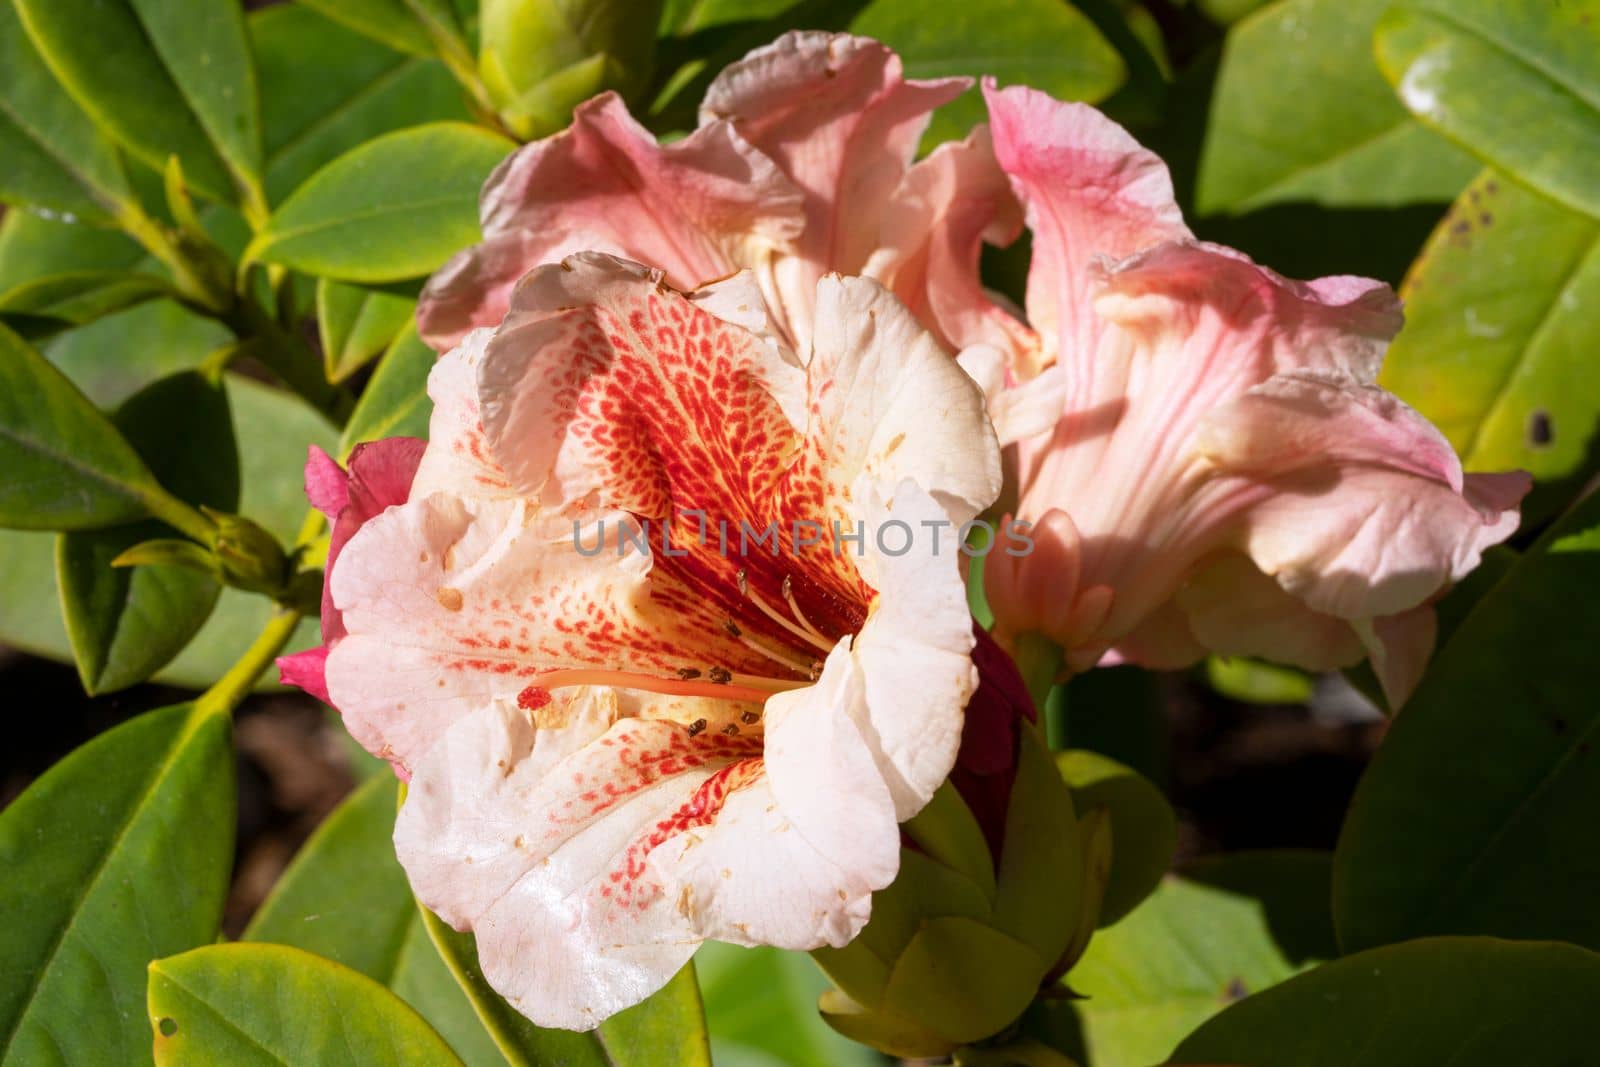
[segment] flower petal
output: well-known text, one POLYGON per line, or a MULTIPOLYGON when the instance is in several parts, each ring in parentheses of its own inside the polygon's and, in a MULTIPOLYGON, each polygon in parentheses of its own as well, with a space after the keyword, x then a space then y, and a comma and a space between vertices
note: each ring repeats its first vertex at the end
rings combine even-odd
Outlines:
POLYGON ((694 646, 683 636, 677 616, 652 605, 647 585, 650 558, 614 544, 621 516, 609 516, 607 544, 588 545, 597 519, 585 519, 582 548, 572 517, 539 516, 523 501, 492 501, 436 494, 387 511, 364 526, 347 545, 329 584, 349 634, 331 651, 327 666, 328 688, 352 735, 372 752, 411 768, 449 723, 497 698, 511 700, 542 670, 579 667, 648 671, 665 676, 681 665, 680 649, 694 646))
POLYGON ((304 471, 305 490, 309 502, 328 519, 335 519, 347 502, 347 474, 334 458, 318 446, 312 444, 308 449, 308 456, 304 471))
POLYGON ((907 479, 890 490, 862 480, 854 495, 864 503, 862 518, 868 535, 860 567, 879 595, 853 646, 867 698, 853 713, 893 798, 897 821, 904 821, 918 812, 948 775, 960 746, 964 710, 979 681, 971 656, 974 644, 961 569, 956 528, 944 508, 917 484, 907 479), (910 550, 896 553, 901 535, 877 536, 892 521, 910 530, 910 550))
POLYGON ((980 126, 963 141, 944 143, 909 169, 884 212, 879 244, 862 273, 881 280, 947 348, 957 351, 976 344, 992 345, 1007 354, 1010 367, 1035 356, 1037 336, 982 288, 978 267, 983 244, 1006 246, 1016 239, 1022 224, 1021 208, 995 159, 988 129, 980 126))
MULTIPOLYGON (((346 542, 366 523, 390 507, 406 502, 427 444, 421 439, 396 437, 358 445, 350 455, 344 506, 338 513, 330 532, 325 574, 332 575, 346 542)), ((321 628, 324 641, 330 644, 346 634, 342 616, 333 603, 331 582, 325 578, 321 603, 321 628)), ((327 700, 325 683, 322 688, 322 699, 327 700)))
POLYGON ((617 94, 607 92, 577 107, 568 130, 524 147, 501 164, 485 185, 479 210, 486 242, 457 259, 423 293, 418 317, 430 339, 446 343, 472 327, 496 325, 508 287, 532 268, 582 248, 613 250, 659 267, 679 288, 692 288, 760 259, 769 250, 790 248, 803 224, 800 193, 770 160, 749 145, 726 123, 706 124, 686 138, 664 147, 631 116, 617 94))
POLYGON ((1280 375, 1210 414, 1201 427, 1198 446, 1214 464, 1272 490, 1247 510, 1240 540, 1257 565, 1314 610, 1354 621, 1411 610, 1477 566, 1484 549, 1509 537, 1517 525, 1516 503, 1531 483, 1527 476, 1503 476, 1490 484, 1486 501, 1458 490, 1463 484, 1458 461, 1438 431, 1412 409, 1374 387, 1313 375, 1280 375))
POLYGON ((283 684, 298 687, 324 703, 331 704, 326 685, 325 672, 328 649, 324 644, 298 653, 277 657, 276 662, 280 672, 280 680, 283 684))
MULTIPOLYGON (((1098 257, 1120 259, 1160 241, 1190 237, 1176 203, 1168 170, 1158 157, 1141 147, 1125 130, 1088 105, 1059 102, 1040 92, 1019 86, 999 90, 991 79, 983 84, 991 118, 995 156, 1026 209, 1027 223, 1033 235, 1033 260, 1027 284, 1027 314, 1044 347, 1045 357, 1084 363, 1091 359, 1097 325, 1089 307, 1092 280, 1089 269, 1098 257)), ((1031 377, 1041 366, 1026 364, 1018 368, 1020 377, 1031 377)))
POLYGON ((613 691, 581 688, 559 696, 561 726, 537 729, 520 713, 503 705, 485 707, 458 723, 421 763, 396 826, 396 849, 420 899, 453 925, 474 930, 484 975, 517 1009, 541 1026, 587 1029, 662 987, 700 943, 677 891, 660 876, 652 854, 664 844, 713 824, 729 795, 760 776, 750 741, 713 734, 691 737, 682 725, 662 719, 621 719, 613 691))
POLYGON ((1364 645, 1348 621, 1313 611, 1239 553, 1227 553, 1192 578, 1176 596, 1176 603, 1187 618, 1192 633, 1204 650, 1226 656, 1251 656, 1316 672, 1351 666, 1365 656, 1364 645))
POLYGON ((492 331, 484 329, 469 333, 460 344, 437 361, 428 378, 428 393, 433 405, 429 429, 429 444, 413 482, 413 492, 419 499, 438 491, 494 498, 513 496, 506 475, 490 452, 481 422, 478 377, 492 331))
POLYGON ((937 497, 949 519, 960 526, 994 502, 1002 485, 999 450, 982 394, 973 381, 887 290, 873 280, 829 276, 817 283, 816 343, 807 368, 815 422, 807 431, 808 444, 817 450, 834 500, 848 501, 850 488, 862 475, 891 488, 908 479, 937 497))
POLYGON ((869 920, 872 892, 890 884, 898 869, 900 838, 893 801, 854 718, 866 703, 862 678, 846 641, 834 648, 816 685, 770 698, 764 710, 766 778, 730 796, 708 833, 682 836, 672 848, 657 851, 659 867, 672 883, 685 887, 684 904, 701 936, 741 944, 765 944, 796 950, 847 944, 869 920))
POLYGON ((766 154, 803 194, 805 226, 793 255, 773 265, 774 285, 791 331, 801 349, 810 341, 805 330, 817 279, 827 270, 859 274, 877 243, 875 227, 863 222, 880 219, 916 150, 931 111, 967 89, 967 78, 904 81, 899 57, 877 41, 845 34, 806 31, 789 33, 725 68, 709 87, 699 112, 702 130, 729 121, 744 139, 766 154))

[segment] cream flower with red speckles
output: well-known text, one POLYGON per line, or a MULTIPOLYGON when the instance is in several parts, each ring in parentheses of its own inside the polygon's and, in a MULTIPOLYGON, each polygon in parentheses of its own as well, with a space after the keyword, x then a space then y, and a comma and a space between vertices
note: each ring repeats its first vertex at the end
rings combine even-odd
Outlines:
POLYGON ((486 978, 538 1024, 586 1029, 662 986, 705 938, 799 949, 847 943, 868 919, 871 892, 890 883, 899 865, 899 822, 915 814, 950 773, 976 676, 955 532, 999 493, 1000 455, 978 388, 896 299, 874 281, 825 275, 815 286, 812 343, 802 355, 739 322, 763 322, 761 293, 747 275, 688 296, 667 287, 658 272, 596 252, 537 269, 518 286, 499 328, 473 332, 434 369, 431 437, 406 502, 369 520, 345 544, 328 584, 344 632, 326 659, 327 689, 356 738, 413 775, 396 831, 397 850, 420 899, 457 928, 474 930, 486 978), (723 531, 765 533, 776 523, 777 540, 723 545, 723 531), (628 538, 649 537, 647 557, 628 538))

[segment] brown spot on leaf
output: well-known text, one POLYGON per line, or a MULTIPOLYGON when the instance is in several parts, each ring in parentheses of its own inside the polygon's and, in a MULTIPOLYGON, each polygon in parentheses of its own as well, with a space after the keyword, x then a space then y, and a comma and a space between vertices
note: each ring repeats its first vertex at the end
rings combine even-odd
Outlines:
POLYGON ((1529 414, 1527 425, 1526 434, 1529 445, 1533 447, 1547 447, 1553 442, 1554 436, 1553 422, 1548 412, 1543 409, 1536 409, 1529 414))

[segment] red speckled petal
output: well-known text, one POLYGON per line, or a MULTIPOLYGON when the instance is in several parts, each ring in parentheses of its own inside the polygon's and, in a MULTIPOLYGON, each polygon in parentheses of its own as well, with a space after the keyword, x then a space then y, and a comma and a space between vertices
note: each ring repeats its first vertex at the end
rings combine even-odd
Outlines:
POLYGON ((761 779, 760 739, 708 732, 692 737, 683 726, 664 720, 619 720, 614 692, 579 688, 556 696, 564 721, 552 728, 536 728, 518 711, 489 707, 458 723, 420 765, 396 827, 396 848, 420 899, 457 928, 474 930, 485 977, 517 1008, 539 1025, 585 1030, 664 985, 700 943, 676 886, 659 871, 655 853, 685 836, 714 834, 725 803, 761 779))
MULTIPOLYGON (((328 657, 328 689, 352 734, 372 752, 411 767, 450 722, 498 698, 510 701, 542 670, 585 667, 670 675, 698 652, 731 660, 749 652, 706 623, 706 633, 687 632, 680 615, 657 606, 650 597, 649 560, 633 550, 618 554, 615 542, 587 556, 573 542, 573 519, 538 515, 522 501, 482 501, 437 494, 390 510, 366 525, 346 546, 330 585, 348 632, 328 657)), ((585 550, 595 549, 593 533, 584 533, 585 550)), ((612 513, 609 530, 623 518, 612 513)))

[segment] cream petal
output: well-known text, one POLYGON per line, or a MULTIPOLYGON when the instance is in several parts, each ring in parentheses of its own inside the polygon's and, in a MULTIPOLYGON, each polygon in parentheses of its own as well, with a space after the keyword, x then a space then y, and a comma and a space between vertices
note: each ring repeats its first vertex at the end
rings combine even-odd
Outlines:
POLYGON ((963 370, 884 287, 867 279, 827 276, 817 286, 817 337, 808 367, 814 422, 808 430, 809 443, 816 448, 835 500, 848 501, 849 486, 862 476, 891 487, 908 478, 934 495, 958 526, 988 507, 1000 493, 1001 475, 998 443, 986 413, 984 396, 963 370))
POLYGON ((965 558, 959 553, 958 522, 919 485, 907 479, 891 488, 862 479, 855 489, 867 538, 859 565, 868 581, 878 592, 872 611, 852 646, 865 690, 865 704, 855 706, 856 722, 893 797, 897 821, 903 821, 918 812, 948 775, 959 747, 964 710, 979 681, 971 657, 974 642, 962 574, 965 558), (904 525, 881 537, 890 522, 904 525), (909 550, 897 551, 909 540, 909 550))
POLYGON ((505 473, 490 452, 481 422, 478 376, 493 331, 483 329, 470 332, 457 347, 438 359, 428 377, 428 395, 433 404, 429 428, 429 441, 413 483, 413 494, 419 498, 438 492, 505 499, 513 494, 505 473))

